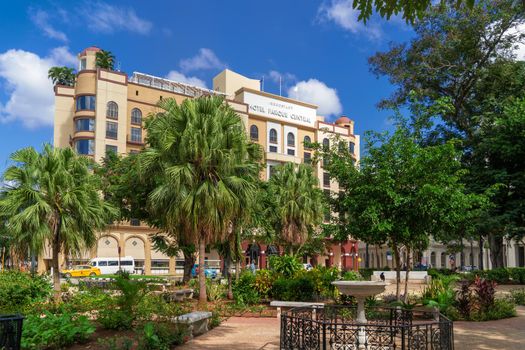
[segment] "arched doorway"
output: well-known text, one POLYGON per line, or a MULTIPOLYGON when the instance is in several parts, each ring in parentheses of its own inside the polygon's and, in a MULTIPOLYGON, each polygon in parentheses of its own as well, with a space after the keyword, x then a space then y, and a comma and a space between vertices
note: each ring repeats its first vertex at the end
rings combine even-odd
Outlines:
POLYGON ((112 236, 108 235, 99 238, 97 246, 97 257, 117 257, 119 256, 118 247, 118 242, 116 238, 112 236))
POLYGON ((446 254, 447 253, 443 252, 442 251, 440 259, 441 261, 440 260, 441 266, 439 267, 443 268, 446 268, 446 254))
POLYGON ((251 243, 246 250, 245 255, 245 259, 246 265, 248 265, 253 261, 256 266, 258 266, 259 262, 260 252, 260 246, 256 243, 251 243))
POLYGON ((126 256, 132 256, 135 261, 135 270, 141 272, 144 270, 145 258, 145 246, 144 242, 140 237, 132 236, 126 240, 125 245, 125 252, 126 256))

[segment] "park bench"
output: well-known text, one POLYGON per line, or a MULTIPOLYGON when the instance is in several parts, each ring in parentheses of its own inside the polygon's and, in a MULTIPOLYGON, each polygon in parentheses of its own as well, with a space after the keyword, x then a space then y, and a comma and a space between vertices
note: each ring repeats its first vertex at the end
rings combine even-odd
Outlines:
POLYGON ((191 337, 199 335, 204 333, 208 331, 209 320, 212 316, 212 312, 199 311, 195 311, 190 313, 184 314, 180 316, 172 318, 172 322, 176 324, 181 324, 187 326, 188 333, 191 337))
POLYGON ((324 303, 308 302, 283 301, 271 301, 270 304, 271 307, 276 307, 277 309, 277 318, 280 318, 282 309, 284 308, 287 309, 298 307, 306 307, 317 306, 324 307, 324 303))

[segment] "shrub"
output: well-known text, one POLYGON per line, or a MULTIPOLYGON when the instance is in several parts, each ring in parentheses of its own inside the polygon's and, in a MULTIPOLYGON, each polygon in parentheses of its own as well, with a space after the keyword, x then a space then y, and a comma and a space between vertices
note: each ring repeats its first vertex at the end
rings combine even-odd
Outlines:
POLYGON ((462 317, 466 319, 470 318, 472 303, 472 296, 470 288, 471 284, 468 280, 464 280, 460 282, 460 287, 456 294, 456 298, 457 310, 462 317))
POLYGON ((181 328, 171 324, 154 322, 156 323, 148 322, 144 326, 139 336, 140 339, 138 349, 141 350, 168 350, 175 345, 179 345, 183 343, 186 331, 181 328))
POLYGON ((474 290, 475 296, 476 294, 478 306, 481 312, 487 311, 494 306, 495 298, 495 291, 496 283, 491 280, 484 279, 477 277, 473 284, 474 290))
POLYGON ((167 320, 173 317, 179 316, 190 311, 187 303, 181 303, 167 302, 162 295, 154 294, 147 294, 139 303, 136 307, 135 312, 137 321, 144 322, 151 321, 154 315, 156 320, 167 320))
MULTIPOLYGON (((505 284, 510 282, 510 274, 508 269, 506 268, 495 268, 497 269, 487 270, 486 273, 486 279, 496 282, 499 284, 505 284)), ((482 277, 484 276, 479 276, 482 277)))
POLYGON ((46 277, 37 275, 31 277, 31 274, 17 271, 5 271, 0 273, 0 313, 27 313, 32 303, 45 302, 51 297, 52 290, 52 286, 46 277))
POLYGON ((250 271, 243 271, 240 276, 238 281, 234 281, 232 288, 234 300, 235 300, 237 304, 246 305, 256 304, 260 301, 260 297, 255 287, 255 282, 256 276, 250 271))
POLYGON ((222 298, 224 298, 227 292, 227 286, 217 282, 215 282, 209 278, 207 278, 206 281, 206 287, 207 297, 208 301, 217 301, 221 299, 222 298))
POLYGON ((349 270, 344 273, 342 277, 343 280, 352 281, 356 281, 363 280, 362 276, 357 272, 349 270))
POLYGON ((485 310, 472 313, 471 319, 475 321, 482 321, 495 320, 507 318, 516 316, 515 305, 512 300, 506 299, 496 299, 492 305, 485 310))
POLYGON ((271 269, 285 277, 290 278, 294 276, 297 272, 304 268, 303 267, 299 260, 295 256, 287 255, 283 255, 281 256, 271 256, 269 261, 271 269))
POLYGON ((339 278, 340 272, 337 267, 331 267, 317 266, 309 271, 303 271, 302 274, 310 277, 314 284, 315 293, 318 297, 327 298, 334 298, 337 296, 336 287, 331 283, 335 281, 339 278))
POLYGON ((60 349, 78 342, 85 342, 96 329, 85 316, 73 316, 72 314, 66 313, 56 315, 46 312, 44 317, 33 315, 29 315, 24 322, 21 345, 22 349, 29 350, 60 349))
POLYGON ((105 338, 101 338, 97 339, 97 341, 98 345, 107 350, 131 350, 133 346, 133 340, 127 337, 113 336, 115 337, 105 338))
POLYGON ((374 269, 370 268, 360 268, 359 271, 360 275, 362 276, 363 280, 371 280, 371 276, 373 275, 374 269))
POLYGON ((511 296, 514 301, 515 304, 525 306, 525 289, 515 289, 510 291, 511 296))
POLYGON ((525 284, 525 268, 521 267, 522 268, 509 268, 509 273, 511 278, 514 283, 525 284))
POLYGON ((104 309, 100 310, 98 315, 97 320, 103 327, 107 329, 118 330, 128 330, 133 327, 133 323, 135 319, 134 315, 128 313, 121 309, 116 308, 112 305, 108 304, 104 309))
POLYGON ((255 280, 255 288, 260 296, 263 298, 267 298, 269 297, 273 282, 274 282, 275 278, 274 274, 269 270, 264 269, 256 271, 255 280))
POLYGON ((85 291, 73 293, 67 302, 63 306, 66 310, 73 313, 80 312, 85 312, 100 309, 109 303, 111 303, 111 296, 97 288, 92 288, 85 291))
POLYGON ((311 277, 306 274, 300 275, 292 279, 288 279, 283 277, 278 278, 274 283, 272 290, 273 296, 276 299, 286 301, 312 301, 314 297, 315 291, 315 286, 313 281, 311 277))

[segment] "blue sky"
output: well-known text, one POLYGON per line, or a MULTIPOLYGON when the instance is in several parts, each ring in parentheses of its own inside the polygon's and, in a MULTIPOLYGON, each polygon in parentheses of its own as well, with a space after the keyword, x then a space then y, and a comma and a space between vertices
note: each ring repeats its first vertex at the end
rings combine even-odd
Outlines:
POLYGON ((389 43, 408 40, 413 32, 398 18, 388 21, 375 18, 366 26, 356 20, 356 14, 351 8, 351 0, 305 1, 176 1, 4 1, 0 5, 0 172, 7 166, 9 155, 18 148, 29 146, 40 147, 45 142, 52 142, 53 96, 51 83, 47 79, 47 69, 54 65, 68 65, 76 67, 76 54, 86 47, 93 45, 114 52, 121 70, 129 74, 136 71, 177 79, 199 85, 212 86, 212 77, 226 67, 250 77, 265 80, 265 91, 279 94, 278 77, 282 77, 282 95, 287 96, 299 93, 302 99, 319 105, 330 121, 343 114, 355 120, 358 135, 367 130, 381 131, 389 128, 389 112, 377 110, 376 103, 393 90, 386 79, 378 79, 370 73, 366 59, 377 51, 388 49, 389 43))

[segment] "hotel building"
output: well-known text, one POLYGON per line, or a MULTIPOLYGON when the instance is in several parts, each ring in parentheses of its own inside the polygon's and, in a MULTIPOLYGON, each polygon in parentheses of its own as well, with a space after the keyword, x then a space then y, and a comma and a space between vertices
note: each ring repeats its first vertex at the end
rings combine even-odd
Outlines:
MULTIPOLYGON (((167 98, 173 98, 179 103, 188 98, 195 98, 206 95, 221 95, 240 116, 251 140, 260 144, 264 151, 266 168, 261 175, 264 180, 270 177, 275 166, 287 162, 297 163, 311 163, 314 151, 304 146, 312 142, 329 145, 331 136, 338 135, 345 141, 355 161, 359 161, 359 136, 354 134, 354 122, 343 115, 332 124, 317 114, 317 106, 312 104, 272 94, 262 91, 260 81, 246 77, 227 69, 213 78, 213 89, 206 89, 137 72, 128 77, 126 73, 95 68, 95 55, 101 49, 90 47, 79 53, 79 69, 74 87, 55 85, 54 146, 59 147, 73 147, 78 153, 92 157, 99 163, 109 151, 124 155, 140 151, 145 145, 144 117, 158 110, 157 101, 167 98)), ((168 257, 152 248, 149 235, 156 231, 136 220, 114 224, 101 234, 95 248, 80 258, 84 260, 94 257, 113 257, 120 256, 133 256, 137 265, 147 273, 182 273, 183 259, 168 257)), ((357 241, 349 240, 342 243, 331 243, 325 255, 314 257, 316 263, 323 265, 334 265, 348 269, 356 269, 358 264, 357 241)), ((243 242, 243 248, 247 260, 254 258, 259 267, 266 267, 268 255, 279 253, 279 247, 255 242, 243 242)), ((327 193, 338 191, 338 186, 323 169, 322 164, 316 164, 314 169, 322 189, 327 193)), ((220 256, 212 250, 205 255, 210 266, 220 266, 220 256)), ((49 266, 50 253, 46 253, 41 259, 41 270, 49 266)))

